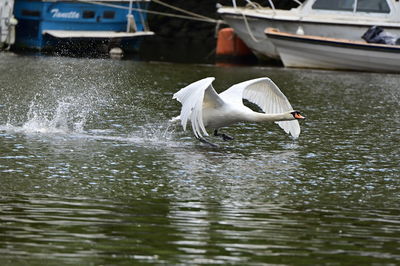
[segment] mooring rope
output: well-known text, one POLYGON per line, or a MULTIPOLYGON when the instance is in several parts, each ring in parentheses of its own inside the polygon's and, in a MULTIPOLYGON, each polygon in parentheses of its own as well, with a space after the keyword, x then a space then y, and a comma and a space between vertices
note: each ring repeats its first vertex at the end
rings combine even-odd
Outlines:
POLYGON ((160 0, 153 0, 151 1, 161 5, 165 6, 174 10, 176 10, 183 13, 194 16, 195 17, 210 21, 210 22, 215 23, 217 23, 217 20, 199 14, 193 13, 195 12, 188 11, 184 9, 165 3, 160 0))
MULTIPOLYGON (((214 19, 194 13, 186 10, 175 7, 173 8, 187 14, 190 14, 191 16, 182 15, 171 13, 156 11, 152 11, 147 9, 135 8, 132 7, 131 10, 134 11, 145 12, 151 14, 160 15, 177 18, 190 20, 206 22, 217 24, 222 22, 219 20, 214 19)), ((116 8, 129 10, 129 7, 126 7, 118 5, 94 1, 84 0, 76 0, 80 2, 94 4, 116 8)), ((170 5, 163 3, 164 4, 170 6, 170 5)), ((156 1, 152 0, 157 3, 157 0, 156 1)))
POLYGON ((252 40, 257 43, 262 41, 262 39, 257 39, 254 35, 251 29, 247 19, 244 13, 244 12, 241 11, 241 13, 243 17, 243 19, 245 23, 246 29, 248 32, 252 40))

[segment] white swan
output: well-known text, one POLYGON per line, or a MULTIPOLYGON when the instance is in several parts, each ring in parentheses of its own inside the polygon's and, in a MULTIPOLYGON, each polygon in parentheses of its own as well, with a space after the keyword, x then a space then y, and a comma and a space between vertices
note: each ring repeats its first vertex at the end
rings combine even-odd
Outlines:
POLYGON ((305 119, 298 111, 294 111, 286 97, 275 84, 272 80, 266 77, 250 80, 234 85, 222 93, 218 94, 213 87, 212 82, 216 79, 213 77, 208 77, 193 83, 183 88, 173 95, 173 99, 177 99, 182 105, 180 116, 173 118, 172 121, 180 120, 184 130, 186 130, 187 122, 190 120, 195 137, 202 141, 214 145, 204 139, 203 135, 208 136, 206 128, 214 129, 214 136, 222 136, 224 140, 233 139, 229 135, 217 133, 219 128, 231 125, 235 123, 244 121, 257 122, 276 122, 286 133, 290 133, 294 139, 300 135, 300 127, 297 119, 305 119), (243 98, 259 106, 265 113, 255 112, 243 104, 243 98))

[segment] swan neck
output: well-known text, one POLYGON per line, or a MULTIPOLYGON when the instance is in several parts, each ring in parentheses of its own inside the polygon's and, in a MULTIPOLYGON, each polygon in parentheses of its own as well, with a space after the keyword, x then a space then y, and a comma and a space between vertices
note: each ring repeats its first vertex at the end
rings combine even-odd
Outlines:
POLYGON ((267 114, 254 112, 252 116, 252 121, 257 122, 268 122, 283 121, 287 121, 294 120, 294 117, 290 114, 286 113, 272 114, 267 114))

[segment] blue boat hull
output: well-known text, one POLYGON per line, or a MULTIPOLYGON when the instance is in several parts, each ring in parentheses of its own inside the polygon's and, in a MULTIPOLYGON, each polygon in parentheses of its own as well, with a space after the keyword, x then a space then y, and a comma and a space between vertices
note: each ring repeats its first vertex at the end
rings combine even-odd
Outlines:
MULTIPOLYGON (((58 38, 44 32, 49 31, 95 31, 126 32, 127 28, 127 19, 129 3, 125 1, 118 2, 96 1, 102 3, 102 5, 72 1, 60 1, 56 2, 21 0, 16 0, 14 7, 14 14, 18 21, 16 29, 16 40, 14 48, 19 49, 31 49, 45 51, 61 50, 62 51, 75 52, 81 50, 84 52, 101 52, 116 46, 121 48, 126 52, 137 52, 141 39, 145 36, 118 38, 58 38), (113 7, 117 5, 122 8, 113 7)), ((136 25, 137 32, 144 31, 146 26, 142 24, 146 19, 146 13, 140 13, 137 11, 131 11, 136 25)), ((145 2, 133 2, 133 8, 146 9, 148 4, 145 2)))

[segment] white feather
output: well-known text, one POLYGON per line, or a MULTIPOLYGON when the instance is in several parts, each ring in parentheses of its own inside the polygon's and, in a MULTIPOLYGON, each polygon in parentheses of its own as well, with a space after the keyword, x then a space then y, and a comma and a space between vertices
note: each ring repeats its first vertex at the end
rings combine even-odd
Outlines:
MULTIPOLYGON (((293 111, 293 109, 290 103, 286 97, 272 80, 266 77, 247 81, 234 85, 219 95, 222 99, 231 101, 237 104, 242 104, 242 99, 245 99, 257 105, 267 114, 275 114, 293 111)), ((297 120, 290 121, 279 121, 275 122, 287 133, 290 133, 294 138, 298 138, 300 131, 300 127, 297 120)))
POLYGON ((195 82, 183 88, 179 91, 173 95, 173 99, 177 99, 182 105, 180 116, 182 126, 185 131, 188 120, 190 120, 194 134, 197 138, 201 138, 203 135, 208 136, 208 134, 205 128, 203 120, 203 106, 205 105, 217 107, 223 104, 223 102, 218 95, 212 86, 212 82, 216 79, 213 77, 209 77, 195 82))

